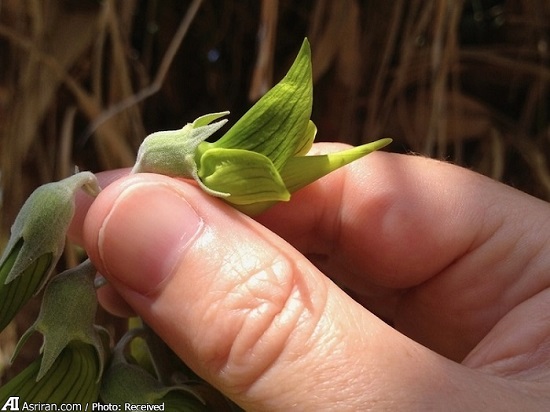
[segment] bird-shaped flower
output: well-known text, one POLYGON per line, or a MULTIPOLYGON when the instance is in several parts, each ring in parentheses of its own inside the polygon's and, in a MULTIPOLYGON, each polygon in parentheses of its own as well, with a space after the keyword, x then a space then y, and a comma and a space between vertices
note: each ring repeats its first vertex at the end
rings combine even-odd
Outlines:
POLYGON ((62 180, 42 185, 31 194, 22 207, 11 229, 11 235, 7 245, 0 259, 0 332, 8 324, 18 311, 32 296, 40 291, 47 281, 64 249, 66 233, 74 214, 74 196, 77 190, 84 188, 90 195, 97 195, 100 189, 95 176, 90 172, 81 172, 62 180))
POLYGON ((361 157, 390 143, 392 139, 383 139, 336 153, 312 156, 307 155, 313 143, 316 133, 316 127, 310 119, 313 99, 310 43, 305 39, 296 59, 284 78, 267 93, 217 141, 210 143, 205 140, 223 126, 227 120, 214 121, 225 116, 230 112, 213 113, 200 117, 180 130, 156 132, 148 136, 141 145, 133 172, 150 172, 192 178, 209 194, 223 199, 248 215, 257 215, 275 203, 289 200, 292 193, 333 171, 361 157))

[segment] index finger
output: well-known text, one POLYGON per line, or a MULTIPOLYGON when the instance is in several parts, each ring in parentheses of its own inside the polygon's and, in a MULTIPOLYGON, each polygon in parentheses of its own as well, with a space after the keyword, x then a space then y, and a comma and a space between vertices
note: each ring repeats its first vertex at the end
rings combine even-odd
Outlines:
MULTIPOLYGON (((290 202, 278 204, 259 217, 259 221, 280 235, 314 260, 325 270, 332 270, 334 276, 344 283, 352 286, 364 281, 366 273, 369 280, 381 286, 395 288, 408 288, 419 284, 439 273, 459 258, 491 236, 510 210, 506 207, 494 208, 498 204, 502 204, 503 195, 514 198, 512 203, 520 209, 526 207, 516 198, 519 192, 471 171, 446 163, 423 157, 376 152, 329 175, 294 194, 290 202)), ((324 144, 324 150, 335 150, 332 144, 324 144)))

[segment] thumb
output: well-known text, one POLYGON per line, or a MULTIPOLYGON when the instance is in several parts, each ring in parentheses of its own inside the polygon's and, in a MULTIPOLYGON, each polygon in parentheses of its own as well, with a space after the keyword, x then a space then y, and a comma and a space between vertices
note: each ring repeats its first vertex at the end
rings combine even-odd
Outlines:
POLYGON ((333 406, 341 410, 387 405, 413 405, 418 401, 434 403, 434 383, 438 388, 453 375, 461 375, 464 368, 438 356, 404 337, 354 302, 291 246, 259 224, 185 182, 157 175, 139 174, 124 178, 107 187, 91 206, 84 224, 84 239, 90 257, 126 301, 193 370, 246 409, 265 410, 316 409, 333 406))

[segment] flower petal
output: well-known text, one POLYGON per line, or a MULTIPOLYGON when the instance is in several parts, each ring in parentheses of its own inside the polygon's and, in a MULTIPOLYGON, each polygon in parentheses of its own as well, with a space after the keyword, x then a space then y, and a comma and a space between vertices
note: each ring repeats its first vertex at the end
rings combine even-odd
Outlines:
POLYGON ((212 190, 229 193, 225 200, 236 205, 272 200, 279 201, 288 201, 290 196, 277 170, 269 158, 261 154, 245 150, 236 149, 211 148, 202 155, 200 168, 198 173, 203 184, 212 190))
POLYGON ((303 135, 300 141, 300 145, 297 147, 296 151, 295 156, 303 156, 307 154, 311 148, 313 144, 315 137, 317 133, 317 128, 314 123, 310 120, 307 127, 306 131, 303 135))
POLYGON ((21 248, 22 240, 12 251, 0 268, 0 331, 4 329, 28 300, 35 294, 44 280, 44 276, 49 270, 52 264, 53 258, 52 253, 46 253, 35 260, 16 278, 7 284, 3 284, 21 248))
POLYGON ((310 49, 309 42, 305 39, 296 59, 285 77, 262 97, 223 137, 210 145, 217 148, 231 148, 248 150, 263 154, 269 158, 279 171, 288 159, 294 155, 303 143, 300 137, 306 133, 312 108, 312 78, 310 49))
POLYGON ((306 156, 292 157, 285 165, 281 173, 283 179, 288 190, 292 193, 333 171, 354 161, 374 151, 382 148, 391 143, 392 139, 385 138, 340 152, 332 153, 324 155, 306 156))

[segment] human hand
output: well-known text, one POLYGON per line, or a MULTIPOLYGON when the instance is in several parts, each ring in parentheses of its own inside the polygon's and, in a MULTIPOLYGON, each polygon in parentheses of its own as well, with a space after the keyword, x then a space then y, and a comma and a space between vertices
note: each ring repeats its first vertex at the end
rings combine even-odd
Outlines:
MULTIPOLYGON (((523 410, 542 409, 550 407, 550 366, 548 352, 550 341, 550 253, 548 204, 462 168, 421 157, 374 153, 295 193, 289 203, 276 205, 254 221, 186 182, 157 175, 105 175, 103 179, 114 180, 90 206, 81 199, 71 234, 85 245, 94 263, 112 285, 101 290, 103 304, 116 312, 136 311, 191 368, 247 410, 523 410)), ((318 151, 334 150, 335 144, 316 145, 318 151)))

